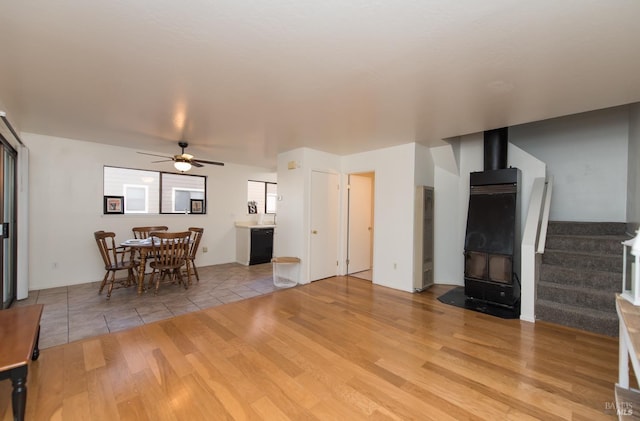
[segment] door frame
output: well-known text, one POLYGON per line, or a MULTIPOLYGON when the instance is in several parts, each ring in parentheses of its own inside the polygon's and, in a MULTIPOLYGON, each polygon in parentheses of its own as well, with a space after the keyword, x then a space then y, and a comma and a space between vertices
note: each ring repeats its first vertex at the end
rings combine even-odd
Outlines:
MULTIPOLYGON (((368 171, 362 171, 350 172, 346 174, 347 178, 347 184, 350 185, 350 177, 353 175, 359 176, 370 175, 372 182, 371 186, 372 190, 370 207, 371 217, 371 230, 372 230, 370 242, 370 253, 371 269, 373 274, 374 268, 375 230, 375 207, 376 175, 375 170, 370 170, 368 171)), ((344 253, 345 257, 345 269, 344 273, 349 277, 349 244, 351 233, 351 228, 349 223, 351 211, 351 192, 350 188, 347 188, 346 196, 345 247, 344 253)), ((373 275, 372 276, 372 283, 373 281, 373 275)))
POLYGON ((17 253, 18 241, 17 243, 18 232, 17 228, 18 222, 18 209, 17 205, 18 179, 17 173, 18 163, 18 154, 14 147, 0 134, 0 224, 8 222, 8 238, 3 236, 5 230, 0 230, 0 309, 8 308, 17 298, 18 293, 17 288, 17 253), (11 183, 12 183, 12 197, 10 198, 12 207, 11 217, 10 221, 5 221, 5 216, 4 212, 5 206, 5 156, 9 155, 13 160, 13 171, 11 183), (10 242, 8 251, 12 254, 6 257, 10 260, 10 266, 9 281, 5 280, 5 252, 7 251, 6 242, 10 242), (5 298, 5 282, 10 282, 10 286, 11 296, 5 298))

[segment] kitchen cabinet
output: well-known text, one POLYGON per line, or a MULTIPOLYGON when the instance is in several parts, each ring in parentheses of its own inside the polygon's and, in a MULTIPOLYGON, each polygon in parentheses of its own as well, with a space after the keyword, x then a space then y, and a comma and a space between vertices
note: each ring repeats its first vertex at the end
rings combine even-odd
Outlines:
POLYGON ((270 262, 273 255, 273 249, 275 230, 275 225, 264 225, 236 224, 236 261, 241 264, 246 265, 252 265, 270 262))

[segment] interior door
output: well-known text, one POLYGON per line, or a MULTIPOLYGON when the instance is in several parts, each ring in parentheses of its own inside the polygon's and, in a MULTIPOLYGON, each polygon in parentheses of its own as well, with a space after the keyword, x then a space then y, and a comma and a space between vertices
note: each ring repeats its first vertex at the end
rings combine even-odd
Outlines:
POLYGON ((310 238, 310 281, 322 279, 337 275, 338 251, 339 203, 339 179, 338 174, 312 171, 311 176, 311 198, 310 225, 311 229, 310 238))
POLYGON ((373 173, 365 174, 349 174, 349 180, 348 233, 348 268, 347 273, 351 274, 368 270, 372 268, 372 249, 373 227, 373 173))

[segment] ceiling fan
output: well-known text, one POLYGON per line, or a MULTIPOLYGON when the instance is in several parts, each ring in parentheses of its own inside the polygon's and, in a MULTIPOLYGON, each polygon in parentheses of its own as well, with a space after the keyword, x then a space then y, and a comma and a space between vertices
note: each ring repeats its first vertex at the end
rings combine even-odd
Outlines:
POLYGON ((153 161, 153 163, 172 161, 174 162, 174 166, 178 171, 185 172, 190 170, 192 166, 197 167, 203 167, 203 164, 209 164, 213 165, 224 166, 224 163, 220 162, 197 159, 195 159, 193 155, 185 153, 185 148, 188 147, 188 143, 184 141, 180 141, 178 144, 182 150, 181 154, 175 155, 172 157, 160 155, 141 152, 137 152, 141 154, 166 158, 165 160, 153 161))

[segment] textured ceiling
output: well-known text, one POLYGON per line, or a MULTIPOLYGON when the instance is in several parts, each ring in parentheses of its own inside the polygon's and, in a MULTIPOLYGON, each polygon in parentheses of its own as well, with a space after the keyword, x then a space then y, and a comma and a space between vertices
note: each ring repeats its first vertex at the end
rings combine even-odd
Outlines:
POLYGON ((537 1, 505 0, 417 0, 413 1, 331 0, 320 1, 158 0, 65 1, 31 0, 4 2, 0 16, 0 102, 19 130, 124 146, 163 153, 178 153, 177 141, 182 138, 190 142, 189 151, 199 158, 273 167, 277 152, 304 146, 338 154, 347 154, 414 141, 432 145, 452 136, 640 101, 640 0, 541 0, 537 1))

